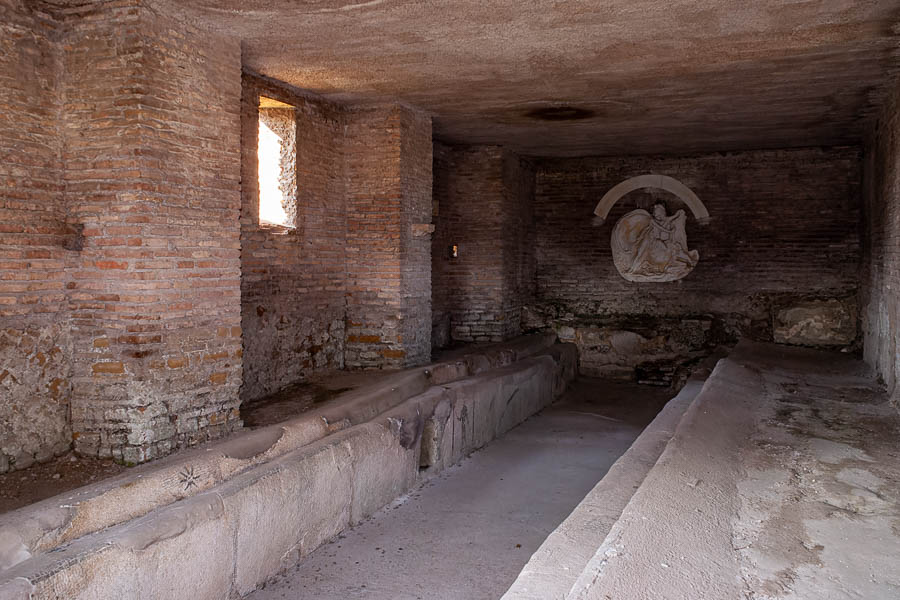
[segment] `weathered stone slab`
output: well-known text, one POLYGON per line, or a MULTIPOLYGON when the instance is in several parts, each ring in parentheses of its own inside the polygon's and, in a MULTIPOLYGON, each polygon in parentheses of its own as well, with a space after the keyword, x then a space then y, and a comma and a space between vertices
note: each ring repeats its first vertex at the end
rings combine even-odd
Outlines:
POLYGON ((223 497, 225 511, 235 519, 237 524, 235 578, 235 589, 242 595, 250 592, 267 578, 310 552, 345 528, 350 522, 352 463, 350 445, 343 434, 294 452, 256 469, 250 475, 253 480, 248 484, 240 477, 225 486, 223 497))
MULTIPOLYGON (((900 558, 900 535, 889 524, 900 517, 900 503, 893 483, 900 473, 896 458, 896 438, 900 420, 888 397, 865 364, 845 354, 744 341, 720 363, 684 415, 666 447, 602 542, 595 540, 595 554, 563 596, 546 589, 536 597, 581 600, 640 597, 658 599, 766 597, 774 595, 799 600, 830 598, 895 598, 900 584, 900 573, 894 568, 900 558)), ((508 599, 530 598, 526 595, 507 595, 508 599)))
POLYGON ((0 591, 11 580, 21 579, 34 585, 31 598, 65 598, 75 600, 98 600, 112 598, 165 598, 175 600, 211 600, 225 598, 230 593, 234 559, 235 524, 223 510, 222 502, 215 493, 204 493, 177 505, 95 535, 80 539, 56 552, 39 555, 0 575, 0 591))
POLYGON ((808 346, 843 346, 853 343, 857 336, 857 312, 855 302, 832 299, 831 300, 803 302, 779 310, 775 316, 774 337, 777 343, 808 346))
POLYGON ((404 437, 399 419, 392 419, 388 426, 382 423, 366 423, 346 439, 352 458, 352 491, 350 511, 351 524, 358 523, 410 489, 416 482, 419 459, 419 439, 404 437))

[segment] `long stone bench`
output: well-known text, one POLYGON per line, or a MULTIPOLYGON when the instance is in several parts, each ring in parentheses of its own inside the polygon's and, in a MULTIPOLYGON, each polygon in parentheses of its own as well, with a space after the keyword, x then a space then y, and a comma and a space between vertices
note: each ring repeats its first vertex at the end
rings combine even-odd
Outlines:
POLYGON ((599 541, 605 538, 668 444, 685 412, 700 392, 717 360, 723 356, 725 352, 712 355, 698 367, 675 397, 670 400, 660 412, 573 511, 548 537, 532 556, 501 600, 563 600, 593 557, 599 541))
POLYGON ((894 525, 900 521, 900 500, 895 482, 900 480, 896 449, 900 417, 864 363, 844 354, 742 341, 714 370, 697 395, 688 404, 678 398, 655 421, 588 498, 543 545, 503 599, 579 600, 777 597, 810 600, 825 598, 895 599, 900 588, 900 537, 894 525), (645 435, 669 437, 661 447, 645 435), (634 467, 634 473, 621 473, 619 465, 634 467))
POLYGON ((393 375, 373 387, 344 394, 316 411, 276 426, 249 432, 228 441, 178 455, 110 480, 15 511, 0 518, 0 567, 0 598, 110 598, 115 597, 219 599, 243 595, 347 527, 364 519, 424 479, 454 463, 552 402, 575 375, 577 356, 574 346, 555 344, 555 337, 539 334, 393 375))

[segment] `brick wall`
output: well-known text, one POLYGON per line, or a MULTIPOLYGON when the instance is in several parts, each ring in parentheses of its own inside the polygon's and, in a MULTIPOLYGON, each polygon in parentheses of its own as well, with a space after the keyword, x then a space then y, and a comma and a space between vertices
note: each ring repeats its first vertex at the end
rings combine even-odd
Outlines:
POLYGON ((258 397, 301 379, 312 371, 345 366, 365 368, 402 367, 430 359, 431 122, 428 116, 402 106, 347 110, 251 75, 242 87, 240 42, 171 19, 145 0, 107 0, 48 4, 53 14, 43 15, 19 0, 0 0, 4 51, 0 61, 0 135, 3 222, 0 261, 0 387, 11 401, 0 416, 0 470, 21 467, 74 446, 81 453, 138 463, 239 428, 238 400, 258 397), (292 227, 259 226, 256 163, 257 102, 260 91, 296 106, 296 201, 291 207, 292 227))
MULTIPOLYGON (((860 252, 859 247, 860 152, 853 148, 745 152, 682 157, 592 158, 542 161, 538 168, 534 209, 537 270, 536 299, 526 319, 530 327, 556 326, 582 346, 582 367, 587 354, 616 352, 637 354, 640 362, 672 361, 721 342, 732 342, 740 336, 773 340, 773 317, 780 309, 813 299, 838 299, 849 314, 855 315, 860 252), (687 234, 689 248, 699 250, 700 262, 686 278, 672 283, 629 283, 618 274, 611 260, 610 233, 618 218, 637 207, 649 208, 658 200, 667 204, 670 213, 684 206, 665 191, 636 191, 620 200, 601 227, 592 225, 592 210, 605 192, 621 181, 644 172, 671 175, 695 191, 711 213, 711 224, 700 227, 689 214, 687 234)), ((594 372, 634 373, 635 364, 620 356, 613 360, 601 359, 594 372)))
POLYGON ((534 236, 538 224, 534 221, 533 206, 535 187, 535 171, 533 163, 507 151, 504 155, 503 168, 504 194, 503 210, 505 217, 501 233, 503 244, 505 293, 503 305, 505 326, 504 335, 506 339, 521 334, 522 309, 533 300, 535 289, 535 268, 534 236))
POLYGON ((887 385, 896 404, 900 395, 900 301, 900 88, 896 83, 874 127, 866 149, 865 170, 866 190, 864 204, 864 264, 860 297, 864 338, 864 353, 866 361, 872 364, 887 385))
POLYGON ((71 396, 71 339, 66 322, 65 286, 68 279, 65 268, 70 252, 63 248, 72 238, 66 235, 65 208, 62 199, 61 143, 57 126, 59 103, 57 52, 50 41, 55 35, 55 22, 46 15, 31 11, 32 4, 18 0, 0 0, 0 473, 46 459, 71 447, 68 413, 71 396))
POLYGON ((431 359, 432 283, 431 271, 433 188, 433 146, 431 118, 424 114, 407 108, 401 111, 401 184, 403 196, 403 231, 401 236, 403 317, 401 323, 403 351, 407 353, 402 365, 409 366, 428 363, 431 359))
POLYGON ((434 348, 443 348, 450 344, 450 305, 452 289, 448 284, 451 280, 448 268, 451 263, 450 247, 454 242, 454 235, 449 223, 450 214, 448 205, 453 173, 449 167, 453 151, 451 147, 435 140, 433 144, 433 174, 432 217, 435 227, 432 237, 432 248, 431 252, 432 268, 432 344, 434 348))
POLYGON ((243 120, 242 311, 244 332, 244 383, 241 400, 255 399, 321 371, 339 368, 395 368, 427 362, 430 358, 430 314, 431 129, 430 117, 404 107, 384 106, 351 110, 268 79, 248 74, 244 78, 243 120), (258 108, 260 95, 295 106, 297 141, 296 221, 294 227, 260 225, 258 214, 258 108))
POLYGON ((531 234, 534 224, 531 213, 531 201, 534 191, 534 171, 529 163, 497 146, 455 147, 435 144, 434 188, 436 211, 432 265, 434 281, 433 297, 435 341, 445 343, 451 340, 470 342, 501 341, 521 332, 521 309, 533 293, 534 269, 531 234), (458 245, 458 257, 452 259, 449 248, 458 245), (449 328, 449 334, 440 331, 449 328))
POLYGON ((431 123, 429 117, 405 107, 395 106, 354 110, 348 117, 345 146, 347 182, 347 267, 348 279, 345 363, 350 368, 393 368, 422 364, 430 360, 431 284, 430 229, 432 204, 431 191, 431 123))
POLYGON ((128 462, 141 462, 185 445, 216 437, 239 426, 237 393, 241 382, 239 279, 240 44, 176 22, 136 1, 83 3, 61 11, 66 94, 64 110, 66 199, 71 221, 83 227, 84 240, 69 288, 74 348, 72 419, 76 449, 83 454, 115 457, 128 462))
POLYGON ((242 202, 241 229, 242 251, 242 319, 244 331, 244 386, 241 391, 242 401, 252 400, 304 379, 314 372, 343 367, 345 302, 347 282, 345 250, 347 234, 343 146, 345 111, 340 107, 253 75, 245 75, 242 117, 242 202), (257 143, 258 133, 258 104, 260 95, 291 104, 297 130, 295 219, 294 228, 260 225, 258 215, 259 207, 257 143))

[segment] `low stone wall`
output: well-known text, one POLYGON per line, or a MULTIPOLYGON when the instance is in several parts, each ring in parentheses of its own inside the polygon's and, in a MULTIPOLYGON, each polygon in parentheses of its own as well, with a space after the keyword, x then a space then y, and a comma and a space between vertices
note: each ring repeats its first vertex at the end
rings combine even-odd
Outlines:
POLYGON ((754 405, 764 397, 765 390, 760 372, 746 363, 745 346, 738 346, 728 358, 720 362, 700 393, 685 412, 672 437, 604 539, 594 540, 594 553, 563 598, 570 600, 629 597, 627 591, 637 586, 650 598, 741 598, 741 579, 736 568, 730 520, 740 502, 735 477, 741 466, 739 454, 747 448, 746 435, 754 423, 754 405))
POLYGON ((400 373, 380 390, 360 390, 312 416, 251 433, 182 458, 180 463, 163 465, 155 471, 133 472, 79 503, 79 490, 9 514, 0 521, 0 599, 49 598, 107 598, 114 597, 220 599, 244 595, 336 534, 372 514, 424 479, 451 465, 552 402, 575 374, 576 350, 572 345, 552 345, 553 338, 535 336, 486 352, 467 355, 424 368, 400 373), (143 514, 133 506, 144 502, 143 514))

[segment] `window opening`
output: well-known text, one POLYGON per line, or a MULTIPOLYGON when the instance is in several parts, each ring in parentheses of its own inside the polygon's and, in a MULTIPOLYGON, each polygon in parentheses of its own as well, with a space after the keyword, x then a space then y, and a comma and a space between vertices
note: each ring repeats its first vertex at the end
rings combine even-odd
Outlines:
POLYGON ((296 170, 296 117, 292 106, 273 99, 261 97, 259 107, 258 166, 259 194, 259 222, 292 227, 296 225, 296 201, 297 193, 296 170))

